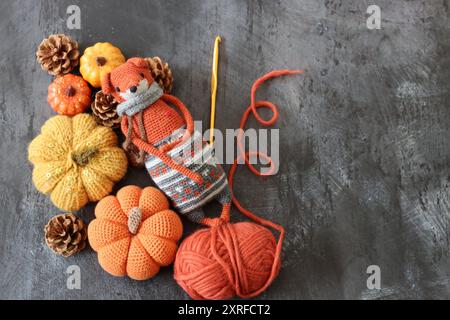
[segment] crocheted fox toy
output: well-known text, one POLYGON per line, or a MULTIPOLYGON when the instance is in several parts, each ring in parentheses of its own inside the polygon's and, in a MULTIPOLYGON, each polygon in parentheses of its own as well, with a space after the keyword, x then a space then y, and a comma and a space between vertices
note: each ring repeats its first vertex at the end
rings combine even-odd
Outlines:
POLYGON ((102 91, 106 94, 112 94, 119 103, 117 107, 118 114, 122 116, 121 128, 126 137, 123 148, 127 150, 133 145, 139 149, 138 161, 143 161, 151 177, 157 186, 171 199, 174 206, 180 213, 188 215, 189 219, 197 222, 206 223, 211 219, 205 217, 201 208, 205 203, 216 198, 223 206, 223 213, 229 212, 231 203, 231 194, 224 171, 214 158, 211 146, 203 141, 201 133, 195 131, 192 117, 186 106, 177 98, 168 94, 164 94, 162 89, 153 79, 147 63, 143 58, 131 58, 125 63, 115 69, 110 73, 105 74, 102 80, 102 91))

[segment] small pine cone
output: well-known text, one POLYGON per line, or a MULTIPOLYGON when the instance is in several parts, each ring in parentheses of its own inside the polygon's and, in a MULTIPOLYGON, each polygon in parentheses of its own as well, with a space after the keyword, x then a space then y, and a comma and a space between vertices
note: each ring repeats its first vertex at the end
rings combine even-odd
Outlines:
POLYGON ((71 213, 67 213, 58 215, 49 220, 49 221, 45 227, 45 239, 48 246, 53 251, 66 257, 72 256, 85 248, 87 240, 87 229, 81 219, 71 213))
POLYGON ((115 100, 113 96, 109 94, 105 94, 101 91, 99 91, 95 94, 95 98, 91 106, 92 111, 95 119, 97 123, 106 127, 114 128, 119 126, 121 119, 117 113, 117 107, 118 103, 115 100))
POLYGON ((165 93, 170 93, 172 89, 173 85, 173 77, 171 69, 169 67, 168 63, 165 63, 161 58, 157 57, 148 57, 144 59, 147 61, 147 62, 151 71, 152 76, 157 83, 162 87, 165 93))
POLYGON ((38 61, 41 65, 41 69, 48 71, 48 73, 55 76, 70 73, 79 63, 79 59, 80 53, 78 49, 78 43, 70 37, 63 34, 54 34, 43 40, 39 46, 36 55, 38 61))

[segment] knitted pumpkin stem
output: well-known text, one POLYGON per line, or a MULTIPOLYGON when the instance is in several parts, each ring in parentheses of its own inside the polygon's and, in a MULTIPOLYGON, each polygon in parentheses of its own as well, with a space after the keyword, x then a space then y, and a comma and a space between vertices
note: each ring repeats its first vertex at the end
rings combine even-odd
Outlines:
POLYGON ((76 164, 80 166, 84 166, 87 165, 92 158, 98 151, 98 150, 94 148, 90 148, 80 153, 74 154, 72 154, 72 160, 77 163, 76 164))
POLYGON ((128 228, 131 234, 136 234, 141 223, 142 217, 142 212, 140 208, 138 207, 134 207, 130 209, 128 220, 128 228))

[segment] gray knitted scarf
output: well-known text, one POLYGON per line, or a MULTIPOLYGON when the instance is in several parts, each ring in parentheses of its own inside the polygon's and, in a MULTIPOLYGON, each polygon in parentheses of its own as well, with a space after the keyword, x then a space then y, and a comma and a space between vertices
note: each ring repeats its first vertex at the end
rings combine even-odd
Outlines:
POLYGON ((117 112, 120 117, 125 113, 129 116, 132 116, 137 113, 143 110, 156 101, 163 95, 163 91, 159 85, 154 81, 150 86, 147 91, 121 103, 117 107, 117 112))

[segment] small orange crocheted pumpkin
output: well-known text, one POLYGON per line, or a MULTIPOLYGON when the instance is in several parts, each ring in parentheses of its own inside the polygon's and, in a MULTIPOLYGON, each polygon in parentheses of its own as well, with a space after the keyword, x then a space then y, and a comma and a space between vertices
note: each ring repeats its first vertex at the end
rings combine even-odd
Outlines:
POLYGON ((64 115, 72 116, 83 112, 91 103, 91 90, 86 82, 79 76, 71 74, 67 74, 57 78, 52 82, 48 88, 48 96, 47 98, 48 102, 55 112, 64 115))
POLYGON ((88 237, 91 247, 98 252, 98 260, 103 269, 114 276, 122 276, 127 275, 134 280, 145 280, 151 278, 159 272, 160 266, 170 265, 174 260, 177 249, 177 241, 182 237, 182 222, 176 213, 169 209, 169 203, 166 197, 157 189, 152 187, 140 188, 136 186, 126 186, 119 190, 116 196, 107 196, 98 203, 95 209, 96 218, 88 225, 88 237))

